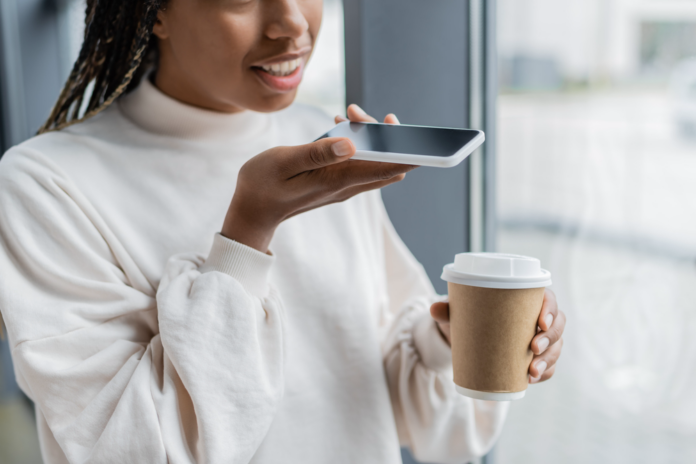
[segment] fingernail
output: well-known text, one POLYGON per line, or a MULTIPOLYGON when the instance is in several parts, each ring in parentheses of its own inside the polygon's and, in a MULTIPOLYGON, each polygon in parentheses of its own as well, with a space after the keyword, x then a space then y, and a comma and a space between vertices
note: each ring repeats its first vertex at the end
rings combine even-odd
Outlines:
POLYGON ((551 314, 547 314, 544 319, 544 320, 546 324, 547 328, 550 328, 553 322, 553 315, 551 314))
POLYGON ((538 341, 537 346, 539 350, 539 354, 543 353, 545 351, 549 344, 549 339, 545 337, 543 337, 538 341))
POLYGON ((398 118, 392 113, 391 115, 395 121, 396 124, 400 124, 400 122, 398 118))
POLYGON ((536 369, 538 373, 538 377, 536 378, 537 380, 542 376, 544 372, 547 367, 547 363, 544 361, 542 361, 536 364, 536 369))
POLYGON ((333 152, 337 157, 341 157, 346 156, 352 153, 352 143, 347 140, 343 140, 332 144, 331 148, 333 152))

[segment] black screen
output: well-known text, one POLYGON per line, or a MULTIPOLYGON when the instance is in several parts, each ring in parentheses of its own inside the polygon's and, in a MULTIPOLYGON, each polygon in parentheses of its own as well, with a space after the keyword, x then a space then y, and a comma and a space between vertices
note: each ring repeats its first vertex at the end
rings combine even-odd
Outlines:
POLYGON ((448 157, 453 155, 477 136, 480 132, 473 130, 381 124, 373 124, 351 123, 337 126, 320 138, 335 137, 346 137, 351 139, 358 150, 444 157, 448 157))

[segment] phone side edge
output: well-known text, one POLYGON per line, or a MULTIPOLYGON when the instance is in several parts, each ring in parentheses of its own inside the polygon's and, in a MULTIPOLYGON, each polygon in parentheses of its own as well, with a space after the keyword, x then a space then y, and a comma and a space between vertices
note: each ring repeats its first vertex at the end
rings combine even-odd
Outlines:
POLYGON ((462 162, 485 142, 485 133, 477 129, 478 135, 475 137, 454 154, 450 157, 442 158, 442 162, 437 166, 440 167, 447 168, 456 166, 462 162))

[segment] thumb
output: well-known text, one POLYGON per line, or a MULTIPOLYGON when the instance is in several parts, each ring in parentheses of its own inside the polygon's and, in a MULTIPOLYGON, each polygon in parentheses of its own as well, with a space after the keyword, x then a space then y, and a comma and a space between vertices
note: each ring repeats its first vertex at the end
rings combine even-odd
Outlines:
POLYGON ((351 140, 347 138, 324 138, 308 144, 292 147, 289 156, 292 160, 297 173, 318 169, 326 166, 344 161, 348 159, 355 154, 355 147, 351 140))
POLYGON ((430 310, 432 318, 436 321, 440 323, 449 323, 449 304, 445 302, 436 302, 431 306, 430 310))

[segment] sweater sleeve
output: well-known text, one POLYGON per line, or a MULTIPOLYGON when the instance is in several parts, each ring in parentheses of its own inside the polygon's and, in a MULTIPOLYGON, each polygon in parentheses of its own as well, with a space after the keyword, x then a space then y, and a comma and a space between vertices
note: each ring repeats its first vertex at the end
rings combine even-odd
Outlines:
POLYGON ((267 276, 275 258, 218 236, 207 258, 191 254, 171 257, 156 292, 93 207, 51 162, 37 153, 13 151, 4 156, 0 168, 0 306, 7 326, 19 385, 36 404, 44 442, 53 445, 54 454, 47 462, 98 463, 146 462, 151 463, 248 463, 267 433, 283 393, 283 309, 278 297, 267 286, 267 276))
POLYGON ((461 463, 486 454, 492 447, 500 433, 507 413, 508 404, 470 399, 457 393, 453 381, 451 350, 429 313, 430 304, 444 299, 436 294, 422 266, 409 251, 394 229, 382 204, 382 216, 389 301, 389 316, 384 319, 389 321, 383 346, 384 362, 399 437, 402 445, 408 446, 416 459, 427 462, 450 463, 461 463))

